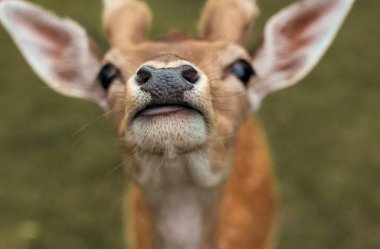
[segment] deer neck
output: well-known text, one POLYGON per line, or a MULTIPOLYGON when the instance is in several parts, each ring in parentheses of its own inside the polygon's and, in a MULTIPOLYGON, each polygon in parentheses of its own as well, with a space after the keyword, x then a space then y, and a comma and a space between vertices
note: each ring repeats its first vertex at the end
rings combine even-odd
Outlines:
POLYGON ((217 208, 217 196, 216 191, 212 190, 205 191, 191 185, 184 185, 180 186, 168 186, 168 189, 163 189, 156 192, 156 194, 149 194, 145 195, 152 214, 153 222, 153 236, 155 243, 157 249, 197 249, 206 248, 210 249, 215 248, 216 223, 217 221, 215 216, 217 208))
POLYGON ((152 221, 152 230, 153 248, 158 249, 200 249, 204 248, 211 249, 216 247, 216 239, 217 217, 219 201, 219 187, 203 186, 199 184, 202 180, 193 180, 198 176, 194 176, 191 172, 191 168, 198 167, 208 167, 202 160, 193 160, 187 156, 146 156, 139 158, 141 176, 136 176, 142 190, 147 207, 151 215, 152 221), (190 165, 192 164, 202 164, 200 165, 190 165))

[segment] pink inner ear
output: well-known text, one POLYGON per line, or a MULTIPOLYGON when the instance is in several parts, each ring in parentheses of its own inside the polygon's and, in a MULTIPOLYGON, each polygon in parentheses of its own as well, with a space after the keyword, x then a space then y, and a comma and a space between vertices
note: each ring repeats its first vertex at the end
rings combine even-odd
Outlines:
MULTIPOLYGON (((48 20, 45 16, 38 16, 34 13, 24 12, 19 11, 20 13, 15 12, 11 17, 12 22, 18 26, 22 27, 22 31, 30 35, 30 41, 34 49, 38 50, 41 55, 46 57, 55 62, 53 65, 55 72, 60 78, 68 82, 70 82, 77 78, 79 72, 71 66, 69 61, 65 60, 65 57, 69 57, 70 49, 73 38, 59 23, 55 23, 56 21, 52 19, 48 20)), ((71 56, 75 59, 75 54, 71 56)))
POLYGON ((297 71, 299 66, 301 68, 304 58, 301 53, 319 39, 317 38, 323 30, 316 32, 311 32, 316 28, 318 24, 324 20, 324 16, 328 16, 328 12, 332 11, 337 2, 331 1, 329 2, 317 3, 312 7, 306 8, 304 4, 300 4, 298 12, 294 16, 293 18, 289 18, 287 22, 278 22, 275 28, 278 39, 284 42, 282 46, 278 46, 277 51, 279 57, 284 59, 277 61, 275 70, 282 71, 297 71), (301 56, 295 56, 300 52, 301 56), (291 54, 294 56, 289 56, 291 54))
POLYGON ((104 91, 101 87, 95 80, 99 70, 101 61, 95 52, 95 46, 89 44, 90 42, 85 30, 79 25, 73 21, 62 18, 27 1, 15 0, 1 2, 0 9, 0 20, 13 39, 19 49, 26 60, 39 77, 50 87, 60 93, 69 96, 82 98, 94 101, 105 107, 104 91))
MULTIPOLYGON (((284 39, 289 41, 288 44, 287 49, 289 53, 298 51, 314 41, 315 41, 315 36, 319 35, 317 33, 309 32, 309 31, 314 28, 310 27, 321 21, 323 15, 330 10, 333 4, 330 3, 326 4, 320 4, 314 8, 305 9, 304 11, 294 16, 294 18, 285 23, 279 23, 276 28, 279 35, 284 39)), ((299 7, 302 8, 302 5, 299 7)))
POLYGON ((252 87, 252 101, 254 105, 258 106, 261 100, 271 92, 290 86, 298 82, 306 76, 316 65, 328 48, 337 33, 355 0, 303 0, 303 1, 295 3, 279 12, 271 18, 265 29, 265 40, 255 54, 253 62, 260 80, 252 87))
MULTIPOLYGON (((308 28, 316 22, 319 21, 322 15, 326 15, 330 9, 331 10, 334 4, 334 1, 330 1, 332 2, 320 4, 313 8, 305 9, 301 12, 296 15, 286 23, 280 24, 278 28, 278 32, 285 37, 291 39, 292 37, 299 36, 299 34, 303 34, 308 28)), ((304 7, 300 4, 299 8, 301 9, 304 7)))
POLYGON ((45 16, 37 16, 36 13, 32 13, 24 11, 17 11, 11 15, 11 19, 17 26, 22 27, 22 31, 27 33, 31 35, 30 40, 34 44, 36 49, 43 53, 47 56, 53 58, 58 58, 62 57, 64 52, 64 48, 70 45, 72 41, 72 38, 69 33, 64 30, 58 23, 56 24, 50 20, 46 20, 45 16), (38 36, 37 43, 31 40, 38 36))

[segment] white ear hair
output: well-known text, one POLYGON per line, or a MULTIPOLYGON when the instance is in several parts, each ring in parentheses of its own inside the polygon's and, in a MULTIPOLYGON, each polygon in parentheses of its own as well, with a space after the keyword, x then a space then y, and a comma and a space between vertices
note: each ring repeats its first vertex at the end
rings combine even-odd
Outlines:
POLYGON ((95 82, 98 71, 100 68, 100 55, 95 48, 89 39, 84 29, 76 23, 70 20, 61 18, 32 4, 18 0, 5 0, 0 3, 0 20, 13 39, 22 54, 38 76, 45 81, 45 83, 59 93, 70 96, 88 99, 96 102, 105 108, 105 94, 102 88, 95 82))
POLYGON ((278 13, 270 19, 265 29, 264 41, 262 45, 257 51, 253 59, 253 65, 258 75, 258 80, 251 88, 251 96, 253 108, 257 109, 260 103, 265 96, 273 91, 288 87, 298 82, 306 76, 317 64, 332 42, 354 2, 354 0, 304 0, 304 1, 296 3, 278 13))

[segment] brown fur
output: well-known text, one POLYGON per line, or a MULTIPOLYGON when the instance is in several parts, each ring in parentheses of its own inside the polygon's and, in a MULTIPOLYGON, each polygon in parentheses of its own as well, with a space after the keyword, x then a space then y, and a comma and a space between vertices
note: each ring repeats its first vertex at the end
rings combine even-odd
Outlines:
POLYGON ((252 19, 258 15, 258 9, 254 1, 248 0, 211 0, 208 1, 204 11, 202 17, 199 27, 202 35, 207 39, 212 40, 226 40, 232 42, 242 43, 248 32, 249 27, 253 24, 252 19))
POLYGON ((110 40, 110 41, 114 47, 122 48, 126 46, 137 43, 143 40, 145 35, 149 28, 151 19, 151 15, 149 9, 143 2, 134 0, 127 0, 122 6, 117 8, 113 8, 113 6, 106 6, 106 10, 107 10, 104 15, 104 26, 110 40))
POLYGON ((219 249, 231 249, 235 248, 244 249, 263 249, 269 246, 275 219, 276 204, 273 185, 273 180, 271 169, 271 163, 265 139, 259 126, 254 120, 250 120, 240 129, 235 167, 230 177, 225 186, 220 211, 219 234, 219 249))
MULTIPOLYGON (((221 204, 219 208, 219 218, 217 236, 218 249, 264 249, 269 247, 275 218, 276 206, 275 196, 273 186, 273 178, 271 172, 271 164, 265 139, 259 126, 255 120, 251 119, 244 124, 240 131, 237 149, 236 162, 230 177, 226 183, 222 195, 221 204)), ((128 230, 129 233, 128 238, 134 237, 132 243, 136 249, 152 249, 152 242, 151 223, 148 209, 144 202, 144 198, 139 190, 133 185, 128 194, 129 198, 128 202, 132 215, 126 218, 133 219, 129 223, 134 229, 134 231, 128 230)))

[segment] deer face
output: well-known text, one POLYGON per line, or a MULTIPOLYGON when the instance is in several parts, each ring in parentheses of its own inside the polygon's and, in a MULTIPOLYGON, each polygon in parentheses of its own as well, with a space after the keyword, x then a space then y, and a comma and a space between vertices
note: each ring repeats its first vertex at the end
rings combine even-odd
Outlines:
MULTIPOLYGON (((151 42, 145 42, 125 50, 112 50, 106 55, 99 75, 112 75, 112 82, 107 89, 107 102, 118 128, 120 138, 126 153, 137 154, 143 157, 149 155, 163 155, 167 157, 182 155, 188 156, 194 153, 205 155, 210 159, 217 161, 225 160, 230 163, 233 159, 233 151, 235 139, 241 124, 251 112, 247 90, 248 84, 254 81, 254 72, 249 62, 251 57, 241 46, 229 42, 200 40, 188 38, 184 39, 180 38, 167 44, 161 41, 151 42)), ((108 85, 106 77, 102 85, 108 85)))
POLYGON ((140 164, 145 156, 182 157, 189 164, 194 161, 191 171, 200 182, 205 182, 209 185, 214 172, 224 172, 217 182, 225 178, 234 158, 235 140, 240 126, 253 110, 257 110, 262 99, 272 91, 287 87, 301 80, 317 63, 330 44, 354 0, 307 0, 293 5, 275 15, 266 26, 264 40, 254 55, 250 55, 240 44, 246 36, 247 29, 258 12, 253 0, 224 0, 208 2, 200 26, 202 31, 199 39, 176 35, 155 41, 145 41, 144 36, 150 21, 150 14, 145 5, 136 0, 105 0, 104 24, 111 44, 111 50, 102 57, 91 43, 84 30, 77 24, 69 20, 60 18, 31 4, 16 0, 5 0, 0 3, 0 18, 27 60, 39 76, 51 87, 62 94, 89 99, 97 103, 110 113, 118 128, 118 135, 127 156, 135 155, 134 164, 140 164), (206 175, 208 180, 199 180, 206 175))
POLYGON ((211 42, 199 40, 176 41, 168 45, 159 41, 144 43, 126 51, 110 51, 105 60, 105 66, 102 70, 117 72, 117 77, 108 90, 108 102, 111 109, 120 108, 115 112, 115 119, 118 125, 121 138, 127 145, 139 150, 154 154, 173 153, 186 153, 196 150, 204 150, 212 140, 232 139, 236 134, 241 123, 250 112, 248 96, 246 92, 248 82, 254 79, 253 70, 249 63, 249 54, 240 46, 224 42, 211 42))

